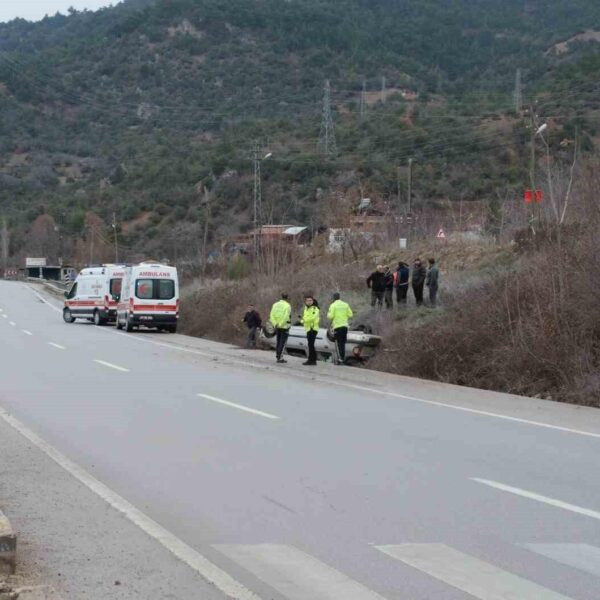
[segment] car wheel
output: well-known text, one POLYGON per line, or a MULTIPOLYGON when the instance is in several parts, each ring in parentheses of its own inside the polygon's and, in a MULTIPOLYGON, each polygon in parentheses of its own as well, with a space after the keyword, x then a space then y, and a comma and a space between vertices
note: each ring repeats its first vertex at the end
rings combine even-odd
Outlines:
POLYGON ((167 330, 168 332, 174 334, 177 332, 177 325, 172 325, 167 328, 167 330))
POLYGON ((63 313, 63 320, 67 323, 73 323, 75 320, 75 316, 74 318, 69 308, 64 308, 63 313))
POLYGON ((99 326, 100 326, 104 325, 106 321, 105 320, 97 309, 94 313, 93 319, 94 325, 99 326))
POLYGON ((122 330, 123 329, 123 325, 117 314, 116 323, 116 327, 118 330, 122 330))
POLYGON ((125 330, 128 332, 132 332, 134 327, 133 326, 130 322, 129 319, 129 315, 126 316, 125 326, 125 330))
POLYGON ((333 329, 329 328, 327 331, 327 339, 331 342, 335 342, 335 331, 334 333, 333 329))

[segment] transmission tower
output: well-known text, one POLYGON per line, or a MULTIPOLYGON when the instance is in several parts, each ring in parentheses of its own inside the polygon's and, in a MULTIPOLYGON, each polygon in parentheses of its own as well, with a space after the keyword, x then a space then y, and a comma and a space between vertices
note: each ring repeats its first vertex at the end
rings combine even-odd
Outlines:
POLYGON ((319 149, 326 155, 331 155, 336 154, 337 150, 332 112, 331 107, 331 92, 329 80, 326 79, 324 89, 323 106, 321 127, 319 141, 319 149))
POLYGON ((514 95, 515 107, 515 112, 520 113, 522 109, 522 77, 521 70, 519 67, 516 72, 515 85, 514 95))
POLYGON ((363 78, 361 95, 360 98, 360 116, 362 119, 365 115, 366 109, 366 98, 367 100, 366 91, 366 80, 367 79, 363 78))

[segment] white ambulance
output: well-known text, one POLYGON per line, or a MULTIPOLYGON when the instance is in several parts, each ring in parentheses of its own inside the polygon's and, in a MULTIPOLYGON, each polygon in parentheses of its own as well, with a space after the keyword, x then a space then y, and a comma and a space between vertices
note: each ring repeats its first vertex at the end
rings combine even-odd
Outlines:
POLYGON ((78 318, 86 319, 92 321, 97 325, 102 325, 116 320, 117 306, 121 293, 122 280, 125 274, 125 266, 108 264, 95 267, 89 267, 81 270, 69 292, 66 291, 63 312, 63 318, 65 322, 72 323, 78 318))
POLYGON ((180 307, 178 274, 176 267, 152 262, 143 262, 138 265, 125 268, 121 296, 117 311, 117 328, 131 331, 140 327, 155 328, 161 331, 176 333, 180 307))

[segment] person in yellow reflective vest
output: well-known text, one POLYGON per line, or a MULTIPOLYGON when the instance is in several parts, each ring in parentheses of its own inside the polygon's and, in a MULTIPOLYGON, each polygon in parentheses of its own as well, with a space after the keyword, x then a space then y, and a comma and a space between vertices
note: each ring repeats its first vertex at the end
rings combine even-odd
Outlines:
POLYGON ((273 304, 270 314, 270 320, 276 331, 277 340, 276 349, 276 358, 278 363, 287 363, 282 357, 288 337, 291 324, 291 306, 289 302, 289 297, 287 293, 282 293, 279 301, 273 304))
POLYGON ((317 364, 317 356, 315 346, 315 342, 318 333, 320 320, 320 310, 317 301, 311 296, 306 296, 304 301, 305 305, 301 321, 304 326, 306 332, 308 345, 308 360, 302 365, 312 366, 317 364))
POLYGON ((333 329, 336 343, 338 358, 336 364, 342 365, 345 364, 345 350, 349 325, 349 321, 352 317, 353 313, 349 305, 340 299, 340 294, 337 292, 333 294, 333 302, 330 306, 327 315, 333 329))

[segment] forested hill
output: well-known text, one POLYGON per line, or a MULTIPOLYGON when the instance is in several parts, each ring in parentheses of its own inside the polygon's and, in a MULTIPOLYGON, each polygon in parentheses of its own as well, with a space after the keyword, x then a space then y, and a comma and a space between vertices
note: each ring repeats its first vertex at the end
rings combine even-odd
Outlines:
POLYGON ((29 250, 26 232, 39 217, 73 245, 95 230, 106 237, 115 212, 126 247, 176 254, 190 248, 208 215, 200 200, 204 188, 211 191, 211 238, 249 227, 252 195, 252 150, 255 140, 274 154, 263 170, 266 220, 318 223, 320 199, 331 192, 352 194, 355 189, 382 201, 396 198, 398 170, 410 155, 417 160, 415 198, 423 204, 442 199, 485 199, 503 189, 520 188, 526 178, 523 156, 528 135, 526 111, 517 114, 513 95, 517 68, 521 70, 523 107, 534 105, 541 118, 553 119, 549 140, 558 148, 565 148, 579 129, 585 150, 593 148, 600 62, 600 4, 595 0, 162 0, 131 0, 97 12, 72 12, 33 23, 17 20, 0 26, 0 212, 9 218, 13 254, 29 250), (323 157, 318 148, 324 80, 329 79, 338 152, 323 157))

